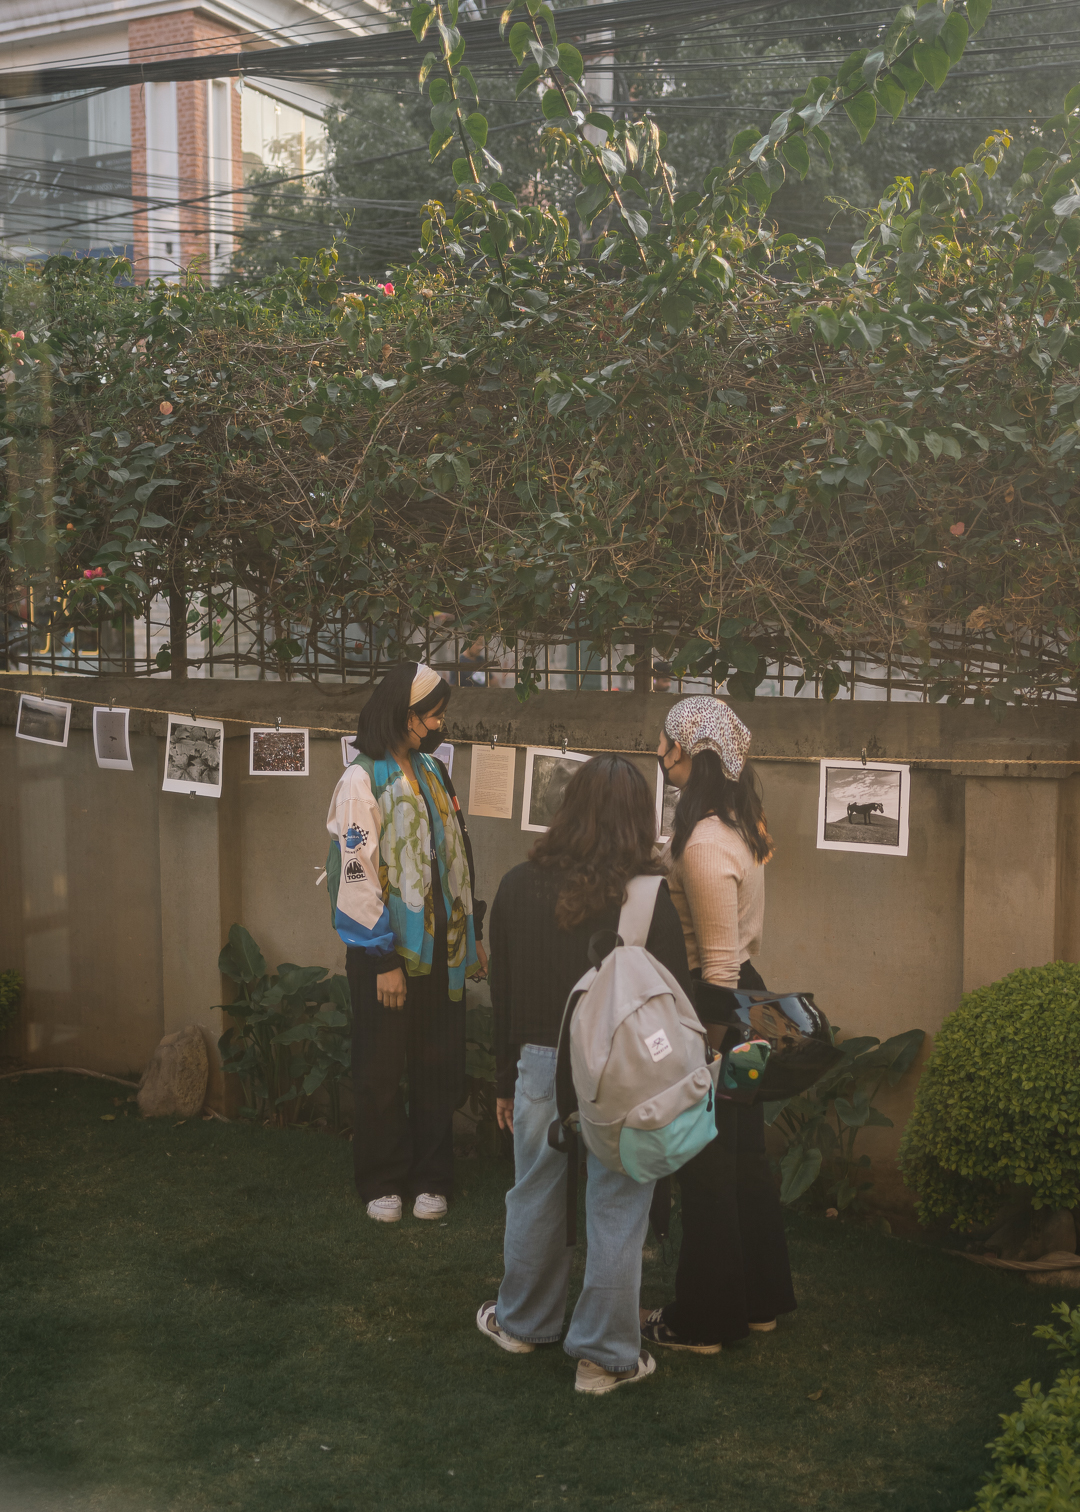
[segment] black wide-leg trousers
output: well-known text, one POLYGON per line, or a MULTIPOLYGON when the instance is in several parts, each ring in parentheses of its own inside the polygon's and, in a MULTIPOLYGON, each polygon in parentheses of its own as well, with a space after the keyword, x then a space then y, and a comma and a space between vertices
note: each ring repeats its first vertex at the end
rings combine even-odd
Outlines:
POLYGON ((366 1203, 383 1196, 413 1197, 423 1192, 450 1197, 453 1184, 453 1111, 463 1103, 465 1087, 465 1003, 450 1001, 445 960, 426 977, 406 976, 407 994, 404 1009, 388 1009, 378 1004, 376 975, 363 951, 349 948, 346 967, 353 1008, 352 1054, 353 1146, 355 1181, 359 1198, 366 1203), (400 1081, 407 1071, 408 1105, 400 1081))
MULTIPOLYGON (((682 1237, 675 1286, 675 1301, 664 1308, 664 1322, 679 1335, 703 1343, 731 1343, 748 1335, 750 1322, 766 1322, 796 1308, 780 1202, 766 1153, 763 1106, 716 1100, 717 1137, 680 1170, 682 1237)), ((750 989, 765 986, 755 969, 745 965, 738 985, 750 989)))

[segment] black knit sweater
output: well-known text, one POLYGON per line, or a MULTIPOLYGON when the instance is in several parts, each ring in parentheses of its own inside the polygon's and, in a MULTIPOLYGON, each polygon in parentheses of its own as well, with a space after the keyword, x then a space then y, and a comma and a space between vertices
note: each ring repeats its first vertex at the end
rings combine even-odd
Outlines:
MULTIPOLYGON (((490 984, 494 1011, 497 1096, 513 1096, 520 1045, 527 1043, 555 1046, 567 998, 579 978, 589 969, 588 944, 596 930, 616 930, 619 910, 613 906, 572 930, 562 930, 555 921, 555 906, 563 876, 528 862, 515 867, 502 880, 489 918, 490 984)), ((681 923, 665 883, 659 889, 646 947, 676 978, 692 1001, 690 977, 681 923)))

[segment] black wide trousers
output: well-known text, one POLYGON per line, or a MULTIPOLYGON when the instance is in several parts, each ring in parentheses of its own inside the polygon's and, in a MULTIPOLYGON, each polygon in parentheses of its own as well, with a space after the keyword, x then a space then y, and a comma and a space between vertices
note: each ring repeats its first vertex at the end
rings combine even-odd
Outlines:
POLYGON ((411 1198, 423 1192, 450 1197, 453 1183, 453 1113, 465 1098, 465 1001, 450 1001, 445 960, 426 977, 407 977, 407 995, 404 1009, 388 1009, 378 1004, 376 975, 363 951, 351 948, 347 952, 347 971, 353 1008, 352 1065, 354 1171, 358 1196, 365 1203, 388 1194, 411 1198), (404 1072, 407 1076, 407 1100, 401 1084, 404 1072))
MULTIPOLYGON (((679 1335, 702 1343, 733 1342, 748 1335, 750 1322, 765 1322, 796 1308, 780 1203, 766 1153, 763 1106, 716 1100, 717 1137, 680 1170, 682 1237, 675 1286, 675 1301, 664 1308, 664 1322, 679 1335)), ((747 990, 765 986, 757 972, 748 963, 742 968, 739 985, 747 990)))

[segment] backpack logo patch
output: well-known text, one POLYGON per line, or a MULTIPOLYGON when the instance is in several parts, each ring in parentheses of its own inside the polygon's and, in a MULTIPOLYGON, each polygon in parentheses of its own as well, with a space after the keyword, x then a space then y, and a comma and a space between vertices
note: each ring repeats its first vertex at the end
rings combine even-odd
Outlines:
POLYGON ((354 858, 347 861, 343 871, 343 878, 346 883, 362 881, 366 880, 366 874, 359 860, 354 858))
POLYGON ((672 1046, 663 1030, 658 1030, 653 1034, 644 1038, 644 1043, 650 1054, 653 1061, 657 1063, 672 1053, 672 1046))

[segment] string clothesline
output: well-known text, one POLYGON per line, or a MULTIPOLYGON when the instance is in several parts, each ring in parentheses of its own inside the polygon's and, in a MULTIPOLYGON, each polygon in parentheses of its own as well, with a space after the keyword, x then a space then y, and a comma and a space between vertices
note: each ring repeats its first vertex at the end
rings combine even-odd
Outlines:
MULTIPOLYGON (((869 757, 864 749, 849 756, 830 755, 753 755, 751 761, 818 765, 821 761, 860 760, 866 765, 878 760, 911 765, 940 764, 969 766, 973 765, 1080 766, 1080 758, 1048 757, 1027 757, 981 758, 962 756, 891 755, 869 757)), ((269 728, 266 719, 258 720, 232 715, 198 715, 192 710, 185 716, 175 708, 167 709, 144 706, 116 705, 114 701, 90 700, 71 697, 55 697, 49 700, 43 688, 39 701, 74 704, 170 717, 188 717, 196 724, 199 720, 232 723, 260 729, 269 728)), ((447 738, 452 745, 483 745, 504 749, 527 749, 537 746, 537 741, 505 741, 497 735, 480 738, 447 738)), ((649 749, 621 747, 597 747, 575 743, 571 749, 582 754, 610 754, 646 756, 653 754, 649 749)), ((282 729, 305 729, 310 733, 352 737, 356 729, 306 725, 286 727, 282 729)), ((27 691, 0 685, 0 691, 16 697, 27 691)), ((564 750, 570 744, 564 740, 564 750)))

